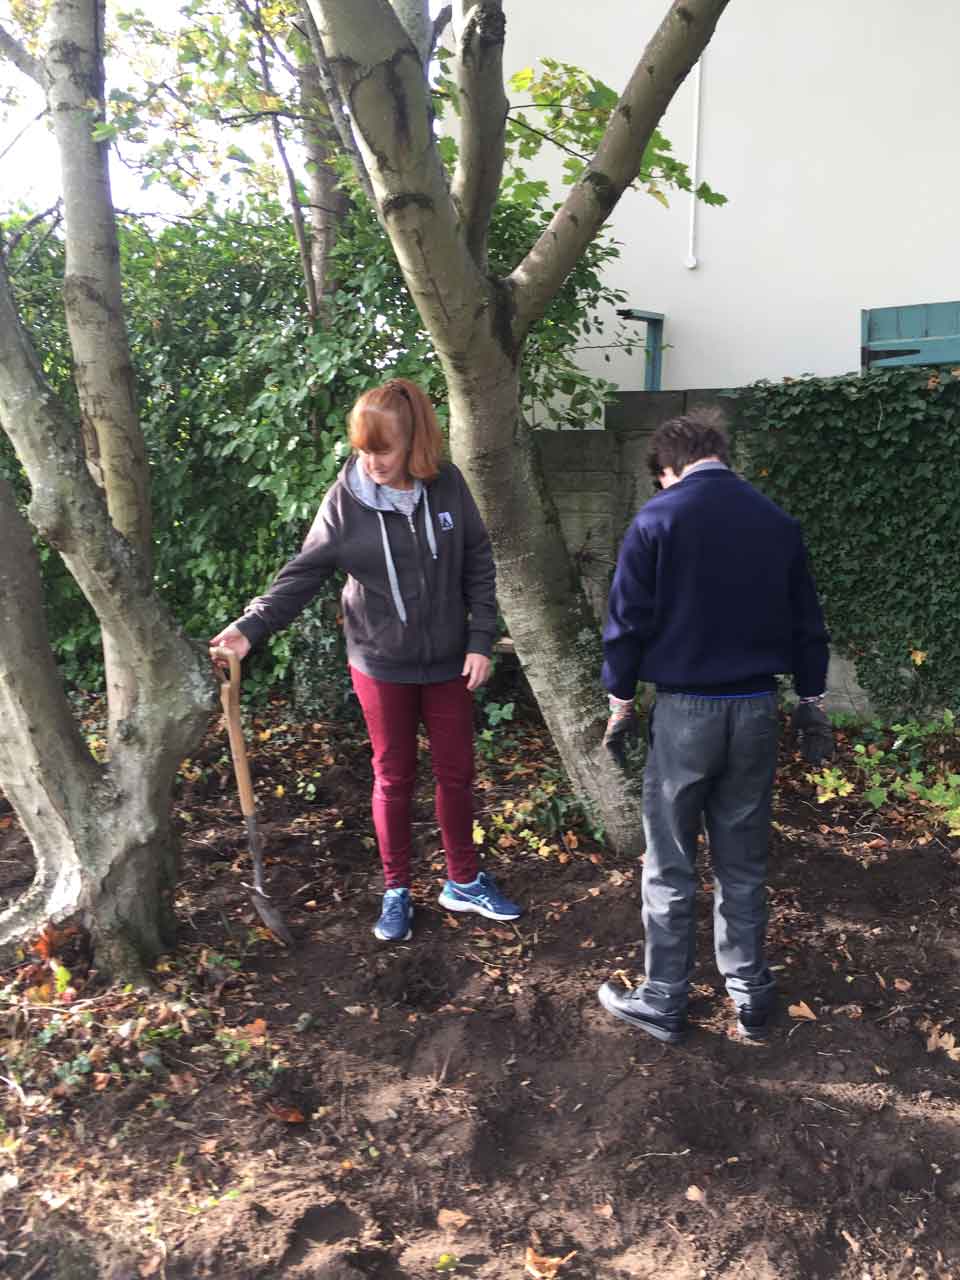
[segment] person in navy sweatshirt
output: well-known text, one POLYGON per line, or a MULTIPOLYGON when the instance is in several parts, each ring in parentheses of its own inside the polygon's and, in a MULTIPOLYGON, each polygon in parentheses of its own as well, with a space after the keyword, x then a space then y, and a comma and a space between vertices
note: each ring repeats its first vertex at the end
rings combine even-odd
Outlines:
POLYGON ((705 826, 713 866, 716 961, 737 1012, 736 1034, 750 1040, 764 1039, 774 1008, 774 982, 765 960, 767 854, 778 735, 776 673, 792 673, 798 704, 792 720, 806 760, 816 765, 833 756, 833 733, 822 705, 828 661, 828 639, 799 524, 731 470, 722 414, 701 409, 667 421, 654 432, 647 459, 660 490, 641 508, 624 537, 610 593, 602 678, 611 700, 605 743, 620 763, 638 727, 633 703, 638 680, 656 684, 656 699, 649 718, 643 800, 646 847, 642 880, 646 981, 629 993, 609 981, 600 988, 599 998, 607 1012, 664 1042, 679 1043, 685 1031, 689 980, 695 956, 695 865, 699 835, 705 826))

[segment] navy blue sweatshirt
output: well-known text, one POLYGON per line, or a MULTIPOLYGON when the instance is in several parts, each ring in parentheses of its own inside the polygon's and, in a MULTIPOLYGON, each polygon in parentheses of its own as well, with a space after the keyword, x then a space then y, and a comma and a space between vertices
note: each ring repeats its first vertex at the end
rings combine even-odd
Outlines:
POLYGON ((654 682, 660 690, 732 695, 775 688, 774 674, 792 673, 797 696, 808 697, 824 692, 828 657, 828 635, 809 568, 800 525, 748 483, 718 463, 693 472, 646 502, 631 524, 622 544, 610 593, 608 621, 604 629, 603 685, 618 698, 633 698, 638 680, 654 682))

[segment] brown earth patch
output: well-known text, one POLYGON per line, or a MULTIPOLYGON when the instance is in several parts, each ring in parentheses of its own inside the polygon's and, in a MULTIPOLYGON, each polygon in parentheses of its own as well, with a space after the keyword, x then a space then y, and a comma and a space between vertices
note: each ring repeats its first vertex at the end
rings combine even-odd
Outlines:
MULTIPOLYGON (((511 827, 513 844, 498 845, 493 820, 556 766, 535 723, 520 726, 479 779, 490 867, 529 910, 516 927, 451 917, 435 903, 442 873, 425 769, 416 815, 420 864, 414 941, 388 949, 372 937, 380 886, 368 815, 369 766, 363 742, 328 725, 290 726, 280 709, 263 719, 254 762, 272 890, 299 942, 290 955, 259 928, 239 881, 246 867, 241 826, 219 736, 209 739, 177 801, 186 859, 179 900, 183 944, 159 969, 152 994, 88 988, 63 1012, 31 1006, 11 973, 0 1029, 7 1058, 0 1174, 4 1274, 16 1280, 73 1280, 78 1277, 250 1280, 403 1280, 447 1273, 487 1280, 523 1275, 525 1251, 560 1260, 558 1279, 917 1280, 960 1276, 960 1068, 920 1024, 957 1028, 960 946, 957 843, 918 820, 880 821, 851 802, 819 807, 797 761, 784 754, 771 873, 771 958, 782 987, 784 1015, 767 1046, 746 1046, 730 1038, 731 1012, 711 960, 709 867, 704 857, 699 959, 689 1041, 668 1049, 611 1020, 596 1003, 596 987, 614 972, 635 980, 643 970, 638 866, 608 853, 574 820, 535 849, 511 827), (319 773, 307 797, 302 778, 319 773)), ((28 856, 14 822, 0 833, 0 890, 13 897, 29 880, 28 856)))

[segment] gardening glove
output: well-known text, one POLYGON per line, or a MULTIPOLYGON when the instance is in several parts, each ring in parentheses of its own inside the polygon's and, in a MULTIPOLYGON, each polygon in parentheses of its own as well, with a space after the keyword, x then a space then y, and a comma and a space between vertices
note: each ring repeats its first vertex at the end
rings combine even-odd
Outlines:
POLYGON ((603 744, 621 768, 625 768, 626 764, 628 749, 636 745, 639 738, 639 721, 632 701, 626 701, 614 698, 611 694, 609 701, 610 713, 603 739, 603 744))
POLYGON ((813 765, 819 765, 833 758, 835 752, 834 733, 829 719, 819 702, 799 702, 792 713, 791 724, 794 735, 799 735, 801 740, 801 753, 806 762, 813 765))

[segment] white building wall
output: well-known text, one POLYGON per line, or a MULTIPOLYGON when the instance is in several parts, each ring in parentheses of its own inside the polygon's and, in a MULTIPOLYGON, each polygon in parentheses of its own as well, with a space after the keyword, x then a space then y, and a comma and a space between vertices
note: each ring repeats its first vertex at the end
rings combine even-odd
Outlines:
MULTIPOLYGON (((730 199, 721 209, 698 205, 697 269, 686 268, 690 196, 674 193, 669 211, 644 194, 627 192, 610 221, 623 253, 609 274, 634 307, 666 313, 663 388, 732 387, 760 378, 848 372, 859 367, 860 309, 960 299, 960 187, 957 49, 960 42, 960 9, 950 0, 820 0, 732 0, 703 61, 700 176, 730 199)), ((576 63, 620 91, 667 6, 667 0, 597 0, 592 4, 531 0, 507 0, 507 75, 545 55, 576 63)), ((691 161, 693 89, 688 77, 662 125, 679 159, 691 161)), ((585 351, 584 365, 630 389, 643 387, 643 356, 585 351)))

